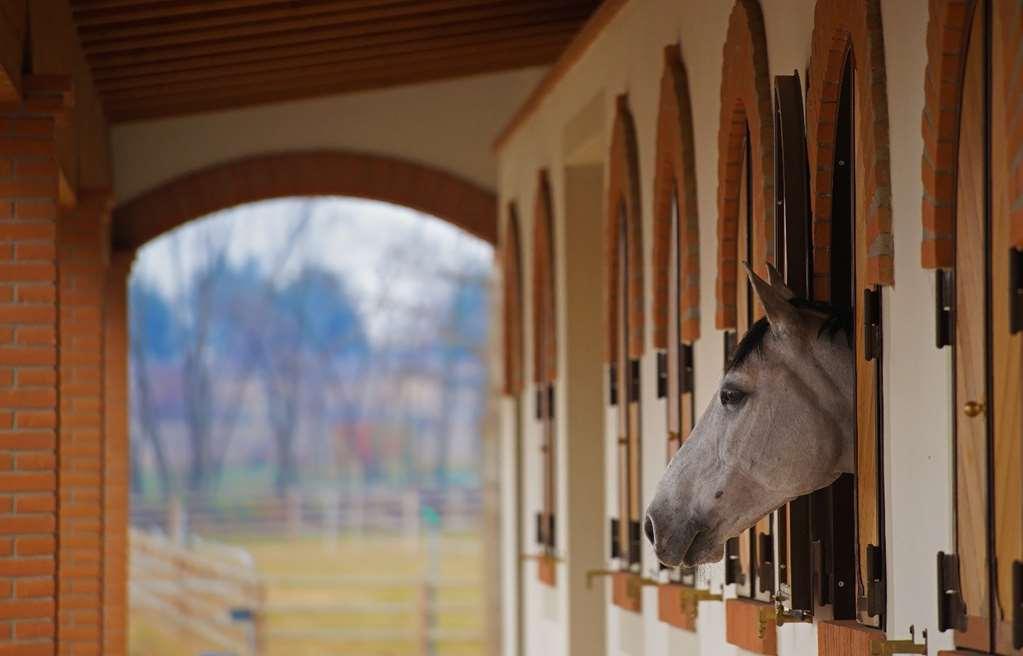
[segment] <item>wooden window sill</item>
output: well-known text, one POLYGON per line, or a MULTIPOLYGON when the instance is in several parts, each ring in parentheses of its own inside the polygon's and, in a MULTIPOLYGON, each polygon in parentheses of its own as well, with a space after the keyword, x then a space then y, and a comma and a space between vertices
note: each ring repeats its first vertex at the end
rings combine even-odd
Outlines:
POLYGON ((871 656, 871 643, 875 640, 887 638, 885 633, 875 628, 864 626, 853 620, 822 621, 818 625, 818 656, 871 656))
POLYGON ((758 635, 760 622, 760 613, 762 609, 772 609, 771 604, 755 600, 742 598, 725 600, 726 620, 726 639, 729 643, 751 652, 768 656, 777 656, 777 636, 776 625, 772 622, 764 622, 763 635, 758 635))

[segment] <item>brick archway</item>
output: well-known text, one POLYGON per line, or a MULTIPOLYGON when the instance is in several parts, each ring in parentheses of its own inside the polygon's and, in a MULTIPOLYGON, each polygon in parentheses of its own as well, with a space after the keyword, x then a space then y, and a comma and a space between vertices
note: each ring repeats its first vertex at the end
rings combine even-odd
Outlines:
POLYGON ((653 306, 653 338, 655 348, 667 349, 670 263, 670 247, 673 199, 677 202, 679 227, 678 238, 679 261, 682 274, 679 313, 682 339, 691 343, 699 337, 699 232, 692 119, 688 82, 679 47, 673 44, 664 49, 664 70, 662 74, 657 128, 654 189, 653 242, 654 299, 653 306))
POLYGON ((724 45, 718 144, 719 157, 718 178, 718 253, 716 326, 720 329, 734 329, 737 324, 737 307, 739 202, 743 163, 743 142, 748 128, 752 153, 752 196, 755 251, 753 267, 766 276, 765 263, 774 259, 773 211, 774 179, 773 113, 765 30, 762 12, 758 0, 736 0, 730 16, 726 41, 724 45))
POLYGON ((497 241, 497 208, 495 194, 452 174, 414 162, 370 154, 338 151, 301 151, 259 155, 217 164, 182 176, 119 206, 113 212, 112 239, 115 250, 133 250, 160 234, 201 216, 244 203, 289 196, 337 195, 358 197, 395 203, 431 214, 493 244, 497 241))
POLYGON ((814 282, 813 291, 815 298, 827 298, 830 285, 831 202, 837 109, 846 59, 851 53, 856 63, 855 90, 862 102, 858 103, 856 177, 863 186, 864 207, 858 207, 857 214, 865 220, 868 255, 865 285, 892 285, 894 276, 887 93, 880 1, 850 2, 839 0, 817 0, 812 38, 809 89, 807 101, 807 143, 811 181, 811 204, 813 219, 814 282))
POLYGON ((625 94, 618 96, 609 157, 608 198, 605 225, 605 259, 606 265, 605 314, 607 325, 606 355, 608 362, 614 362, 618 353, 618 295, 620 222, 624 220, 629 261, 628 354, 629 358, 640 358, 644 350, 644 311, 642 221, 638 148, 634 121, 628 105, 628 98, 625 94))

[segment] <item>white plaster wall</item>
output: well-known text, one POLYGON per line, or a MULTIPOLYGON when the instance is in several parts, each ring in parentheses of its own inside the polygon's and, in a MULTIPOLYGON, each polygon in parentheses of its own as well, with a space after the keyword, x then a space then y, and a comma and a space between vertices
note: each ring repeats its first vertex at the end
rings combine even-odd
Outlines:
MULTIPOLYGON (((887 518, 889 637, 906 637, 909 623, 930 630, 932 651, 950 646, 950 636, 936 632, 935 552, 951 547, 950 372, 948 354, 933 347, 933 275, 919 266, 923 94, 927 0, 885 0, 882 5, 888 81, 895 253, 895 285, 885 292, 885 478, 887 518)), ((558 173, 565 166, 564 129, 594 97, 604 99, 603 153, 607 151, 616 95, 627 91, 636 124, 640 164, 648 318, 650 295, 651 220, 657 103, 664 45, 679 43, 688 74, 693 106, 701 244, 701 338, 696 345, 696 405, 700 411, 713 399, 722 365, 722 336, 714 327, 716 251, 717 140, 722 48, 732 3, 724 0, 631 0, 499 151, 499 188, 501 202, 517 201, 528 254, 536 174, 541 167, 550 169, 557 221, 561 221, 563 185, 558 173)), ((644 592, 644 615, 639 617, 608 607, 608 654, 698 654, 733 656, 740 651, 725 643, 723 604, 708 601, 701 605, 697 636, 688 635, 657 622, 655 591, 644 592)), ((813 27, 814 0, 762 0, 771 75, 799 72, 805 82, 813 27)), ((648 502, 663 468, 664 405, 655 398, 655 365, 650 344, 643 360, 643 490, 648 502)), ((818 652, 815 627, 786 625, 778 632, 781 656, 810 656, 818 652)), ((537 633, 528 654, 561 654, 560 632, 551 628, 551 643, 537 633)), ((539 489, 536 466, 529 465, 523 511, 530 514, 537 506, 530 489, 539 489)), ((711 567, 703 574, 715 591, 722 585, 721 567, 711 567)), ((527 614, 544 605, 543 599, 526 595, 527 614)), ((613 458, 606 458, 604 476, 614 481, 613 458)), ((644 554, 645 571, 655 562, 649 547, 644 554)), ((614 487, 609 485, 605 503, 614 508, 614 487)), ((603 447, 610 450, 613 437, 609 428, 604 436, 603 447)), ((602 230, 603 216, 593 216, 593 230, 602 230)), ((535 436, 527 432, 527 453, 535 448, 535 436)), ((573 254, 562 245, 558 249, 558 261, 573 254)), ((527 275, 525 294, 529 298, 531 281, 527 275)), ((586 508, 569 508, 567 512, 587 512, 586 508)), ((609 412, 606 427, 615 425, 609 412)))
POLYGON ((191 170, 249 155, 273 152, 319 149, 344 149, 403 158, 446 170, 491 190, 496 186, 496 163, 491 146, 498 132, 545 71, 540 67, 371 91, 164 119, 117 124, 111 132, 117 201, 123 202, 191 170))

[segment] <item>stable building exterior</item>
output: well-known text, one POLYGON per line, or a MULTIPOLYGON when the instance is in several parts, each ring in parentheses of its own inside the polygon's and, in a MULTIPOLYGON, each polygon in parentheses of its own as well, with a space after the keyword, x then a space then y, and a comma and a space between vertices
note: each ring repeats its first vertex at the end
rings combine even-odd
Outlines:
POLYGON ((1023 88, 1023 4, 1013 0, 634 0, 534 2, 284 3, 267 0, 2 0, 0 9, 0 235, 0 655, 126 654, 128 493, 127 280, 135 253, 145 242, 187 221, 239 203, 295 195, 352 195, 407 205, 447 220, 497 247, 493 347, 495 422, 484 438, 490 472, 489 651, 506 655, 779 654, 783 656, 957 652, 1016 655, 1023 649, 1023 88), (742 274, 743 261, 765 276, 768 262, 780 268, 793 291, 852 313, 856 364, 856 473, 780 508, 728 543, 724 562, 690 571, 663 571, 642 534, 643 514, 664 468, 716 392, 729 352, 761 313, 742 274))

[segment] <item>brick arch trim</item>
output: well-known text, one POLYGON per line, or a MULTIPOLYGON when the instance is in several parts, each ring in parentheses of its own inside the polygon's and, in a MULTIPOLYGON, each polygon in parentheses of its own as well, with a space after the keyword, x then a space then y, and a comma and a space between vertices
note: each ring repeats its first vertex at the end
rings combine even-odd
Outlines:
POLYGON ((459 177, 429 166, 405 160, 366 153, 338 151, 300 151, 257 155, 217 164, 186 174, 113 209, 112 244, 118 250, 131 250, 169 230, 206 214, 249 202, 289 196, 351 196, 389 202, 412 208, 446 220, 473 235, 491 243, 497 242, 497 201, 493 193, 459 177))
POLYGON ((507 216, 501 241, 500 259, 502 275, 503 344, 504 380, 504 394, 512 396, 518 395, 523 389, 522 365, 523 361, 523 309, 521 247, 518 213, 516 204, 512 202, 508 204, 507 216))
POLYGON ((670 277, 672 201, 676 199, 678 210, 678 252, 681 271, 680 282, 679 324, 683 340, 690 343, 699 338, 699 228, 696 189, 696 175, 692 118, 687 74, 677 44, 664 49, 664 69, 662 74, 657 125, 654 185, 653 247, 653 338, 655 348, 667 349, 670 277))
POLYGON ((536 383, 553 382, 557 376, 557 318, 555 262, 554 220, 550 181, 547 170, 541 170, 538 175, 538 185, 534 204, 533 227, 532 276, 532 295, 534 356, 533 377, 536 383))
POLYGON ((858 105, 856 178, 864 189, 856 194, 866 202, 857 208, 857 216, 866 221, 867 258, 866 285, 890 285, 894 283, 888 116, 885 61, 880 2, 876 0, 849 2, 845 0, 817 0, 812 38, 809 83, 807 103, 808 149, 811 181, 812 235, 814 260, 813 291, 815 298, 826 299, 830 292, 830 257, 834 145, 838 102, 846 59, 851 53, 856 63, 855 91, 862 100, 858 105))
POLYGON ((774 260, 773 207, 774 185, 774 156, 773 113, 765 30, 762 12, 758 0, 736 0, 730 16, 726 41, 724 46, 718 143, 719 155, 718 178, 718 265, 716 291, 717 307, 715 322, 718 329, 735 329, 737 321, 739 199, 743 165, 743 141, 748 127, 752 154, 752 186, 754 258, 753 267, 766 276, 766 262, 774 260))
POLYGON ((629 266, 628 279, 629 306, 627 319, 629 332, 628 349, 630 358, 642 357, 645 342, 644 329, 645 315, 644 310, 642 222, 638 145, 633 117, 629 108, 627 95, 617 96, 609 159, 607 214, 605 224, 605 260, 606 264, 605 311, 607 330, 606 358, 608 362, 614 362, 618 355, 618 281, 622 264, 619 257, 621 222, 625 221, 626 246, 629 266))
POLYGON ((925 106, 922 119, 924 146, 922 169, 924 192, 922 204, 923 239, 921 245, 921 263, 924 268, 950 268, 954 262, 953 242, 956 182, 958 163, 958 134, 965 61, 969 38, 971 19, 976 3, 971 0, 934 0, 930 4, 927 38, 927 63, 925 77, 925 106))

